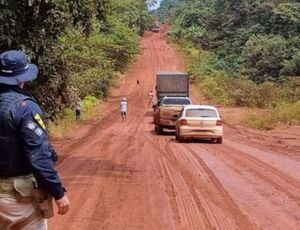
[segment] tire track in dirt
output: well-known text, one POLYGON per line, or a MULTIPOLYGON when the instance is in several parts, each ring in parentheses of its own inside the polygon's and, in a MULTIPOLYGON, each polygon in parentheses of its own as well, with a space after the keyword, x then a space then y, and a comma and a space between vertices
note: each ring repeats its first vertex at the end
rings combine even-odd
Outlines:
MULTIPOLYGON (((74 200, 80 200, 85 199, 82 203, 72 209, 73 213, 71 212, 67 221, 71 223, 70 229, 82 229, 82 228, 90 225, 97 226, 102 226, 102 222, 109 218, 109 213, 112 212, 110 205, 103 205, 103 197, 109 197, 109 200, 119 200, 118 204, 120 207, 125 199, 122 199, 121 191, 123 190, 122 186, 126 186, 126 184, 114 183, 114 178, 118 178, 124 180, 128 180, 128 174, 130 177, 130 169, 123 167, 123 163, 119 165, 117 160, 116 162, 117 155, 112 153, 120 152, 118 153, 124 158, 128 157, 125 144, 124 142, 119 142, 120 146, 115 146, 113 137, 108 135, 103 135, 103 138, 100 144, 99 153, 97 152, 90 153, 82 160, 78 162, 78 168, 70 168, 65 164, 61 164, 60 167, 64 168, 65 173, 77 171, 76 177, 65 178, 66 184, 70 189, 70 191, 80 191, 80 193, 71 194, 74 200), (108 185, 112 187, 108 190, 111 191, 108 195, 105 191, 105 189, 108 185), (98 156, 101 151, 101 156, 106 160, 100 161, 98 156), (88 179, 89 183, 87 184, 83 183, 82 179, 88 179), (90 164, 86 161, 89 159, 92 161, 90 164), (87 185, 86 189, 80 187, 87 185), (105 153, 110 153, 104 158, 105 153), (115 151, 116 148, 120 149, 119 151, 115 151), (87 165, 83 169, 83 164, 87 165), (98 219, 100 215, 102 219, 98 219)), ((76 165, 76 156, 71 155, 68 163, 73 166, 76 165)), ((128 144, 133 143, 133 138, 129 138, 128 144)))
MULTIPOLYGON (((235 141, 230 140, 226 138, 225 141, 225 145, 229 146, 237 150, 241 150, 248 155, 258 159, 259 160, 268 164, 269 165, 273 165, 273 168, 280 169, 280 172, 285 171, 290 177, 299 178, 297 179, 300 183, 300 169, 299 171, 300 158, 290 157, 290 154, 284 153, 280 151, 274 151, 266 148, 262 150, 252 146, 253 145, 238 143, 235 141)), ((300 149, 298 150, 299 154, 300 154, 300 149)))
MULTIPOLYGON (((237 162, 242 168, 246 169, 251 169, 252 172, 256 174, 256 176, 271 185, 275 188, 280 190, 293 200, 300 206, 300 182, 294 179, 287 175, 283 172, 278 170, 274 167, 249 155, 243 151, 240 151, 230 146, 224 145, 222 147, 216 146, 213 150, 214 152, 218 151, 219 152, 226 152, 227 158, 231 157, 233 161, 237 162)), ((210 148, 209 151, 213 151, 210 148)))
POLYGON ((196 195, 197 195, 206 214, 212 228, 217 229, 225 230, 226 229, 237 229, 240 227, 237 227, 235 222, 232 218, 228 218, 228 215, 224 211, 219 208, 219 206, 214 204, 211 200, 206 197, 197 189, 195 189, 196 195))
POLYGON ((220 183, 210 179, 211 175, 208 169, 204 169, 198 162, 190 151, 178 149, 179 144, 175 144, 172 140, 167 140, 168 137, 158 139, 158 144, 154 143, 153 144, 162 156, 161 165, 164 176, 168 194, 170 198, 171 207, 172 207, 175 219, 179 219, 178 225, 185 229, 242 229, 256 229, 240 210, 220 184, 220 183), (202 220, 196 224, 189 218, 202 220), (212 193, 216 193, 213 199, 212 201, 212 193), (174 199, 176 200, 174 204, 174 199))
POLYGON ((288 196, 292 194, 295 196, 294 190, 289 191, 283 186, 286 186, 287 182, 281 180, 280 182, 285 184, 279 184, 277 176, 278 175, 269 173, 265 177, 264 173, 268 170, 263 168, 264 166, 256 165, 243 156, 248 154, 225 145, 221 146, 208 144, 204 144, 200 145, 192 144, 191 149, 192 147, 196 154, 201 155, 203 160, 213 169, 215 174, 220 180, 225 188, 244 214, 258 227, 264 229, 297 229, 300 224, 300 209, 297 201, 288 196))
POLYGON ((187 145, 172 144, 168 146, 168 152, 176 157, 179 162, 176 164, 181 164, 180 172, 185 172, 186 181, 192 181, 189 185, 194 197, 198 197, 199 201, 198 200, 199 205, 203 210, 210 225, 210 228, 223 229, 227 229, 226 226, 230 226, 230 229, 237 229, 242 227, 244 229, 253 229, 253 225, 242 212, 241 212, 236 204, 214 174, 200 157, 187 145), (213 217, 213 211, 217 206, 220 216, 211 219, 210 217, 213 217), (226 219, 222 218, 226 215, 226 219), (204 201, 203 197, 206 198, 204 201))
POLYGON ((300 155, 299 144, 295 144, 300 141, 300 133, 297 135, 293 134, 289 135, 295 140, 293 145, 286 143, 286 139, 279 136, 270 136, 270 134, 263 133, 258 131, 256 131, 242 127, 237 128, 236 125, 233 125, 224 121, 226 125, 226 132, 231 139, 239 140, 239 142, 243 142, 249 144, 251 143, 251 146, 254 146, 262 151, 269 150, 277 151, 277 153, 285 157, 288 156, 293 160, 300 161, 300 155))
POLYGON ((185 182, 180 173, 169 164, 167 162, 164 158, 163 163, 173 187, 175 193, 175 197, 177 204, 181 224, 187 229, 207 229, 206 226, 205 216, 203 216, 199 210, 197 205, 185 182))

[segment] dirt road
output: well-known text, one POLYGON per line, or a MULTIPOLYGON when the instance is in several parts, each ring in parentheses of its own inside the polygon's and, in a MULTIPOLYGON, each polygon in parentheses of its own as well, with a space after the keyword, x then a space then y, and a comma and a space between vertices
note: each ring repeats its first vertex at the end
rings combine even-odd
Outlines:
MULTIPOLYGON (((293 135, 286 146, 276 142, 276 135, 248 133, 231 125, 229 120, 225 128, 224 143, 220 145, 203 142, 177 143, 172 135, 157 136, 153 131, 152 112, 147 96, 149 91, 154 88, 155 74, 158 70, 184 70, 184 63, 163 37, 162 33, 147 33, 142 41, 142 52, 135 63, 129 70, 118 88, 113 91, 112 95, 105 104, 98 116, 85 123, 68 138, 53 141, 56 147, 62 154, 58 167, 72 203, 69 213, 64 216, 56 216, 50 220, 50 230, 92 230, 105 229, 116 230, 223 229, 300 229, 300 162, 299 135, 293 135), (126 96, 129 110, 128 122, 121 122, 119 111, 120 98, 126 96), (136 79, 140 79, 140 85, 136 84, 136 79)), ((278 140, 282 139, 278 133, 278 140)))

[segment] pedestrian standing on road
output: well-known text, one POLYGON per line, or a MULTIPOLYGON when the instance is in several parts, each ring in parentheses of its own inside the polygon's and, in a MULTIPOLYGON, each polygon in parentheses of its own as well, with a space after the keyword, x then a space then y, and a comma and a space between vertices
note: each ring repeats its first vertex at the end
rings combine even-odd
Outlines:
POLYGON ((122 122, 126 122, 127 120, 127 102, 125 97, 123 97, 120 104, 121 118, 122 116, 122 122))
POLYGON ((152 90, 150 90, 149 94, 148 98, 149 96, 149 104, 152 104, 153 106, 154 102, 154 94, 152 90))
POLYGON ((136 82, 138 86, 140 84, 140 82, 138 78, 136 82))
POLYGON ((75 107, 75 111, 76 121, 78 122, 80 119, 81 113, 82 103, 80 99, 79 98, 76 102, 75 107))
POLYGON ((54 167, 57 157, 56 153, 50 144, 48 134, 45 127, 43 114, 37 103, 33 98, 24 88, 25 85, 36 78, 38 74, 38 69, 36 65, 29 63, 24 53, 16 50, 10 50, 0 54, 0 164, 0 230, 18 229, 27 230, 47 230, 47 219, 53 215, 52 198, 54 197, 58 210, 58 214, 64 214, 68 211, 70 203, 66 195, 65 190, 58 174, 54 167), (37 193, 39 196, 39 203, 37 193))

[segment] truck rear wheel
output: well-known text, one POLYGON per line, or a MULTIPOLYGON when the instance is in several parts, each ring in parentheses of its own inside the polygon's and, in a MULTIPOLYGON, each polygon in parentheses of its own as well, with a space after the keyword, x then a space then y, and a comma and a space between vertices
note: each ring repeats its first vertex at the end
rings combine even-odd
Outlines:
POLYGON ((216 143, 219 144, 223 143, 222 142, 222 137, 220 137, 216 139, 216 143))

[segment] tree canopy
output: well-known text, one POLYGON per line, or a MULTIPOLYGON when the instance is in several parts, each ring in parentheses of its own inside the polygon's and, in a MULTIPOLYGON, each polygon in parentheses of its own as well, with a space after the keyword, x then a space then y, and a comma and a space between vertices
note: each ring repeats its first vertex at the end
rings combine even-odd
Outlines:
POLYGON ((37 64, 39 69, 39 78, 30 85, 35 98, 39 101, 46 111, 48 116, 52 117, 58 114, 63 107, 73 102, 76 97, 83 97, 87 95, 105 96, 114 81, 116 72, 122 72, 138 51, 140 34, 153 23, 153 19, 148 12, 146 1, 140 0, 126 0, 122 1, 114 0, 22 0, 18 1, 8 0, 0 0, 0 50, 16 49, 24 51, 33 63, 37 64))
POLYGON ((290 76, 299 76, 300 71, 299 67, 300 21, 300 1, 272 0, 182 0, 163 0, 161 6, 158 10, 161 20, 172 22, 172 29, 170 35, 178 40, 185 40, 193 43, 196 47, 213 52, 215 56, 217 67, 232 74, 246 74, 251 79, 256 82, 275 81, 281 81, 290 76))

